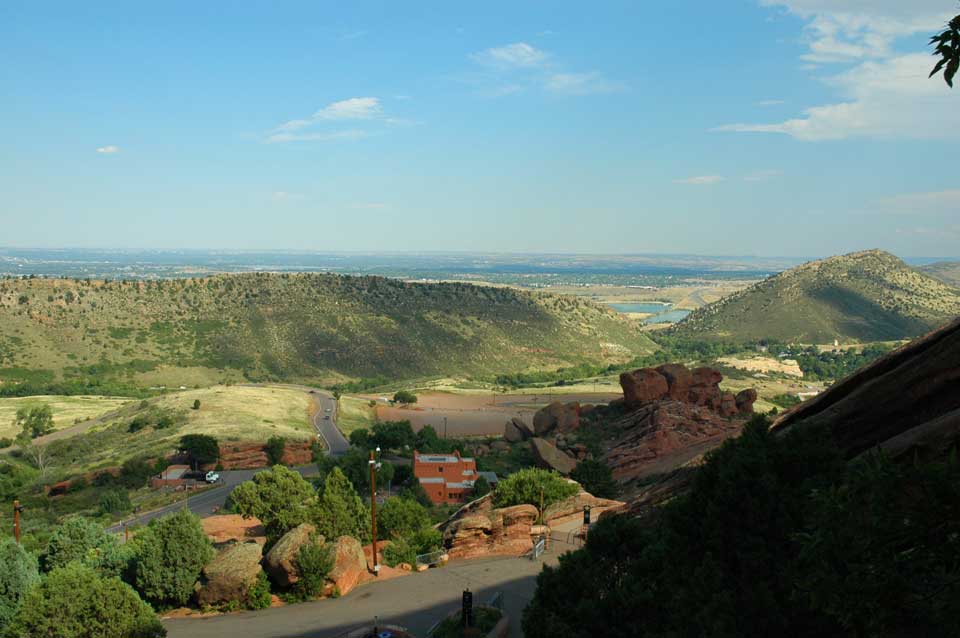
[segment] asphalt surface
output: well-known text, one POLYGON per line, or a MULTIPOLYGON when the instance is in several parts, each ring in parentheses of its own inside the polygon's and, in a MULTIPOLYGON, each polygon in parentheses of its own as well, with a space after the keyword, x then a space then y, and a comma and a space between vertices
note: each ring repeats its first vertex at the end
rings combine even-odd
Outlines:
MULTIPOLYGON (((202 518, 212 515, 223 506, 226 499, 234 487, 245 481, 249 480, 260 470, 236 470, 219 472, 220 480, 216 487, 207 488, 194 495, 184 494, 184 498, 178 502, 159 509, 137 515, 106 529, 110 533, 118 533, 123 531, 123 523, 134 525, 146 524, 151 520, 185 507, 202 518)), ((318 434, 326 443, 328 455, 340 456, 349 449, 349 442, 338 429, 335 422, 336 400, 327 392, 302 386, 286 386, 297 388, 309 393, 320 407, 312 417, 312 423, 318 434), (330 419, 323 418, 330 415, 330 419)), ((317 468, 312 465, 294 468, 303 475, 314 473, 317 468)))

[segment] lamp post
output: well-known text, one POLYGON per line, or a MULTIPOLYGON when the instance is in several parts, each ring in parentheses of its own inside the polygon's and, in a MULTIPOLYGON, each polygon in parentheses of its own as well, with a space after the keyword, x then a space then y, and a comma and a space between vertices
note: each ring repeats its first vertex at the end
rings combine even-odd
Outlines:
MULTIPOLYGON (((375 576, 378 576, 380 568, 378 560, 377 543, 377 526, 376 503, 376 476, 377 470, 381 468, 381 464, 375 457, 375 452, 371 450, 368 463, 370 470, 371 502, 372 547, 373 571, 375 576)), ((378 456, 381 450, 378 445, 375 451, 378 456)))

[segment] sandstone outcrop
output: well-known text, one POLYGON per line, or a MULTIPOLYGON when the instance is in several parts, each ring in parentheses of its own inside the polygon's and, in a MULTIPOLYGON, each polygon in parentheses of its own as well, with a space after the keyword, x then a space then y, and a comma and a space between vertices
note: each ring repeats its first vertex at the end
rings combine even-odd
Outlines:
MULTIPOLYGON (((245 469, 254 469, 266 467, 270 464, 263 444, 256 444, 243 443, 234 445, 227 444, 220 447, 220 456, 217 463, 204 465, 202 469, 211 470, 220 465, 224 470, 245 469)), ((312 462, 313 455, 310 441, 287 441, 282 461, 286 465, 295 466, 308 464, 312 462)))
POLYGON ((588 506, 593 510, 597 510, 592 520, 597 520, 597 515, 604 510, 624 507, 624 502, 616 500, 597 497, 585 491, 581 490, 578 494, 547 506, 544 510, 544 520, 548 526, 560 520, 572 516, 582 516, 584 507, 588 506))
POLYGON ((341 595, 345 595, 357 585, 366 571, 367 562, 362 546, 358 540, 349 536, 341 536, 332 543, 332 549, 334 557, 334 566, 327 578, 329 585, 327 595, 333 594, 334 589, 341 595))
POLYGON ((720 371, 707 367, 699 367, 691 370, 680 364, 671 364, 667 363, 655 368, 644 368, 620 374, 620 383, 624 393, 624 401, 628 408, 637 407, 646 403, 666 399, 708 407, 719 412, 723 408, 724 397, 719 387, 722 377, 720 371))
POLYGON ((518 417, 514 417, 505 423, 504 435, 504 439, 509 442, 520 442, 533 437, 533 433, 523 420, 518 417))
POLYGON ((201 605, 213 605, 235 601, 245 601, 251 586, 255 584, 261 571, 262 548, 257 542, 232 544, 221 550, 215 558, 203 568, 200 579, 195 587, 197 602, 201 605))
POLYGON ((742 414, 753 414, 753 406, 758 397, 757 391, 752 388, 751 388, 740 391, 735 397, 735 401, 738 412, 742 414))
POLYGON ((288 587, 299 581, 299 575, 296 563, 296 559, 300 548, 309 543, 324 544, 324 537, 316 535, 316 529, 312 524, 304 523, 287 532, 270 550, 265 557, 263 564, 265 570, 272 580, 280 587, 288 587))
POLYGON ((533 433, 538 437, 553 432, 559 432, 563 433, 570 432, 578 428, 580 424, 580 404, 576 402, 563 403, 559 402, 553 402, 539 410, 534 416, 533 423, 533 433))
POLYGON ((503 508, 493 508, 492 499, 489 495, 471 504, 472 508, 463 508, 442 526, 444 547, 451 558, 471 558, 489 555, 503 555, 520 556, 532 549, 531 527, 538 517, 537 507, 527 504, 503 508))
POLYGON ((532 445, 531 450, 538 465, 546 469, 552 469, 564 475, 568 475, 576 467, 577 461, 545 439, 536 437, 531 440, 532 445))

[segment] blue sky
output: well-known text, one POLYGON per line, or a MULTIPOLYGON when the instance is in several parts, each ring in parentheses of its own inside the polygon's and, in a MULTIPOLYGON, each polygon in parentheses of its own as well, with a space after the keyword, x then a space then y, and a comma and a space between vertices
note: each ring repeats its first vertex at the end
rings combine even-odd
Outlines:
POLYGON ((960 6, 948 0, 770 0, 563 3, 261 2, 8 2, 0 4, 0 246, 455 251, 643 252, 819 256, 878 246, 904 256, 960 256, 960 191, 954 169, 960 125, 960 92, 926 76, 932 64, 925 42, 960 6))

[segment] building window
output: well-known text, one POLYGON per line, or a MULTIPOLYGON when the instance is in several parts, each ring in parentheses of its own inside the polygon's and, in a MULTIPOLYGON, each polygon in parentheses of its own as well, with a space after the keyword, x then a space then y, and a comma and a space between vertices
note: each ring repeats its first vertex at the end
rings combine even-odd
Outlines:
POLYGON ((440 466, 438 469, 438 472, 442 473, 444 468, 442 467, 444 466, 440 466))

